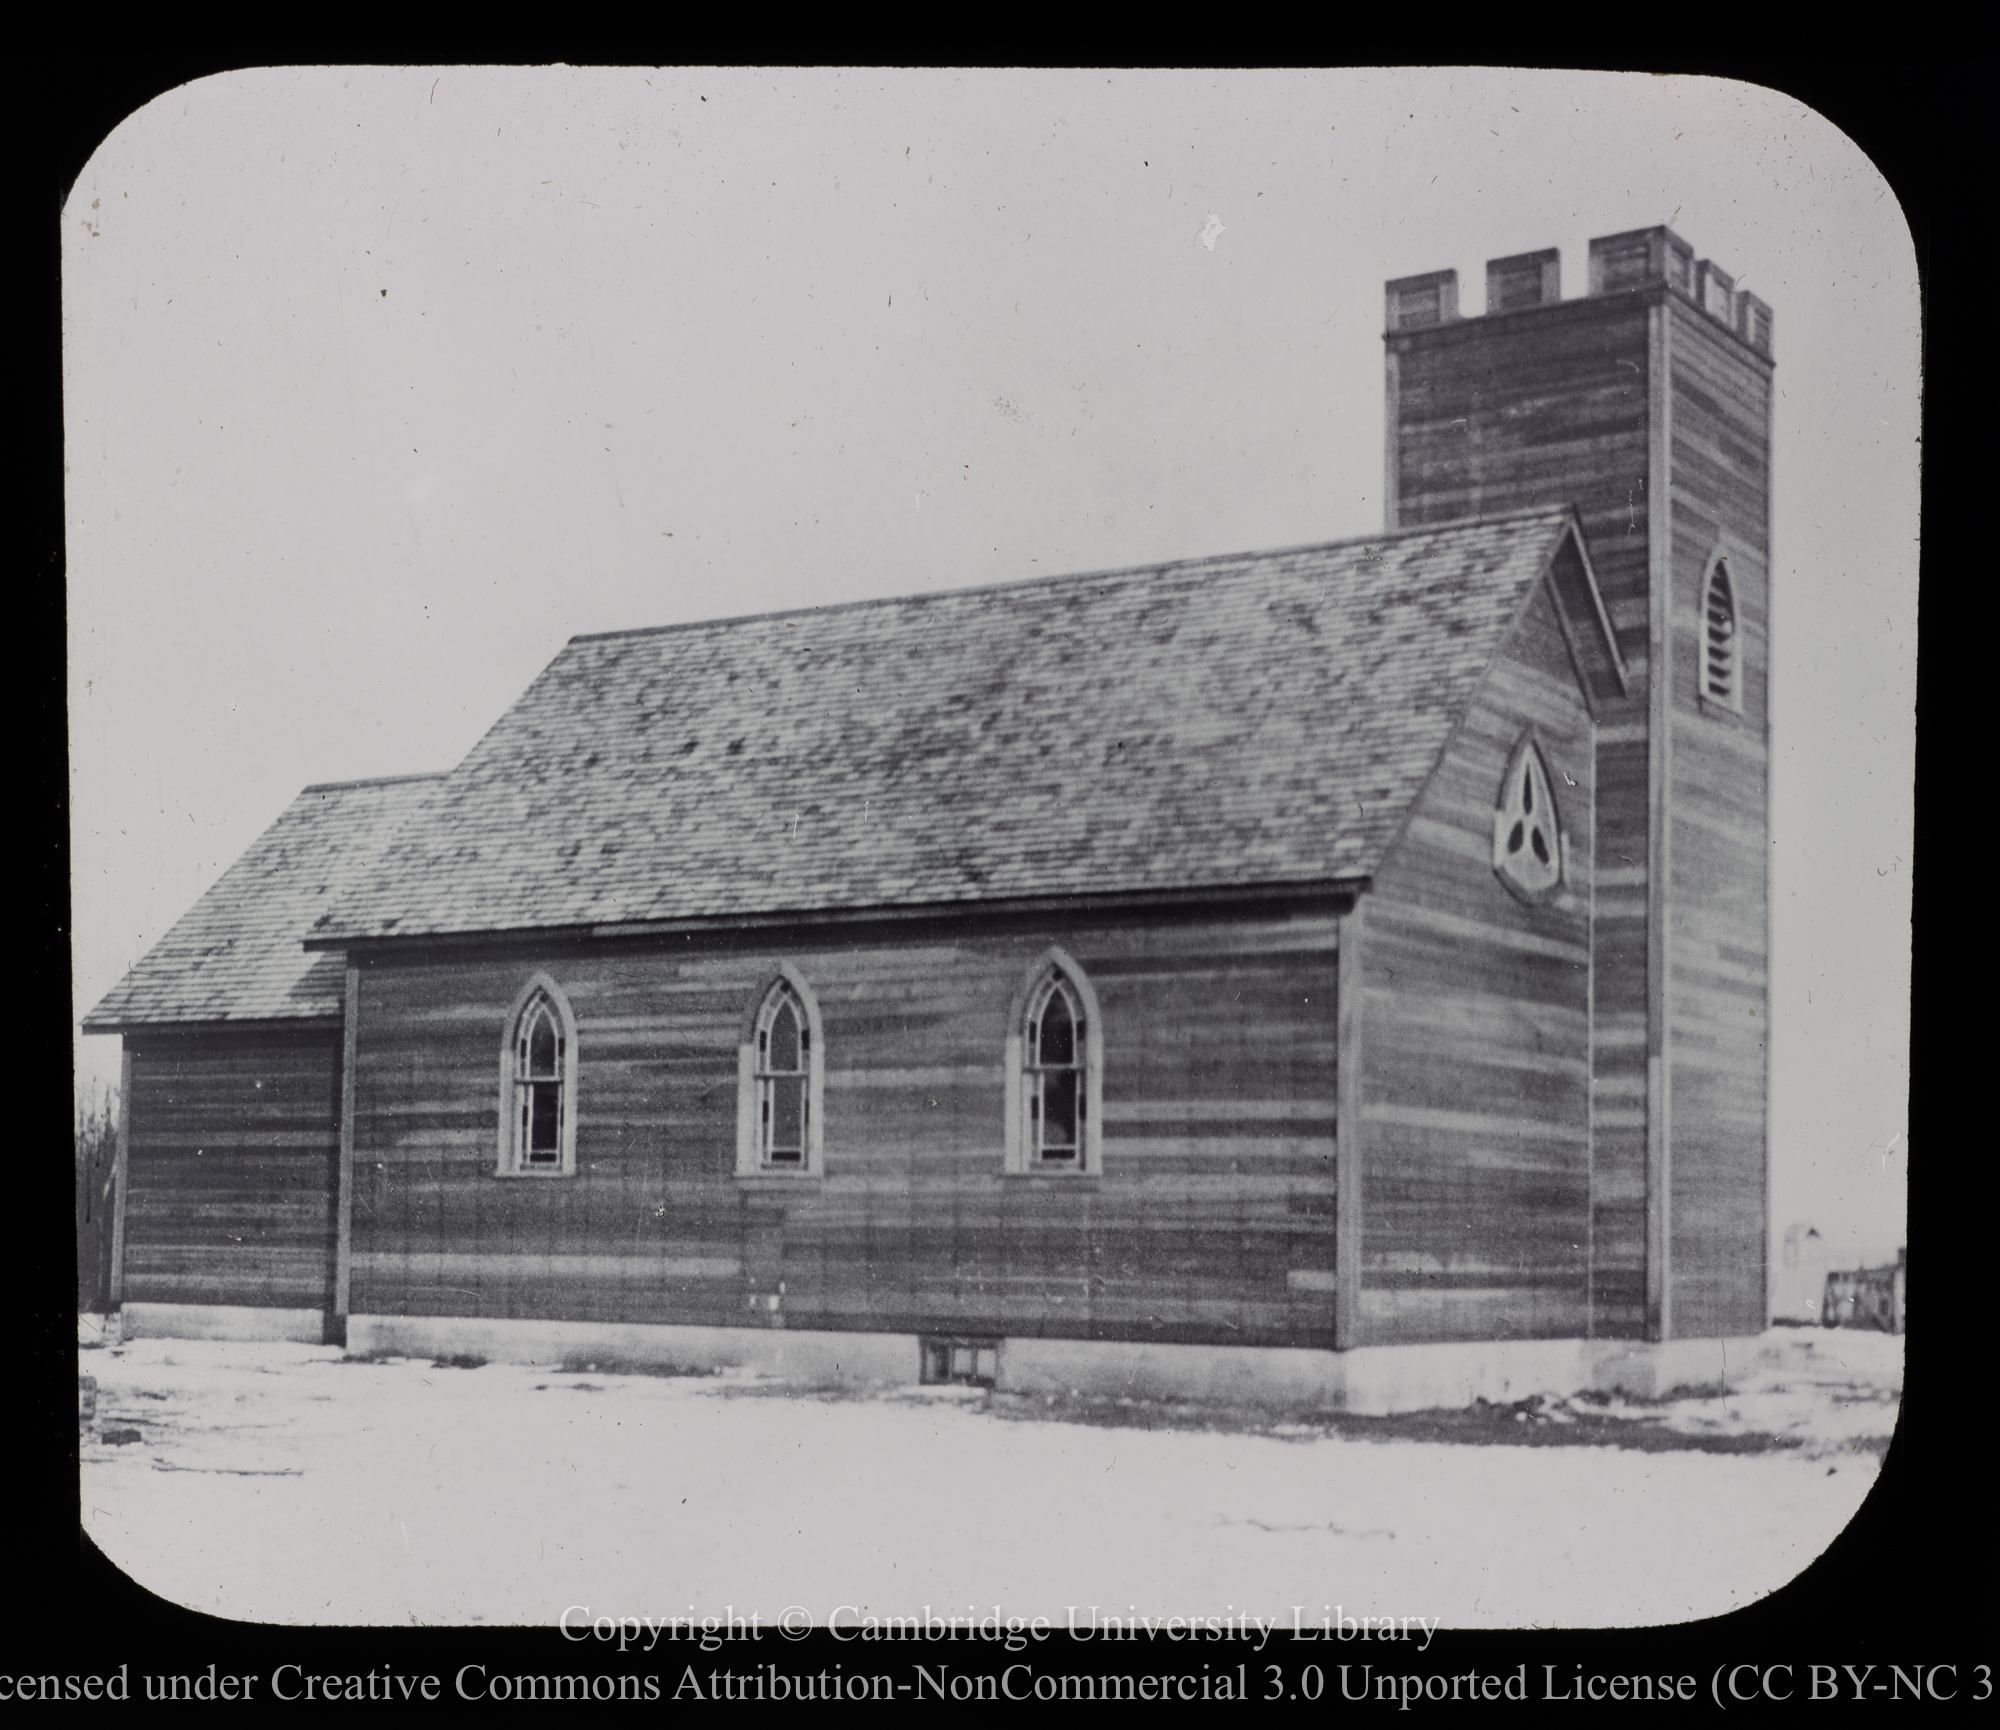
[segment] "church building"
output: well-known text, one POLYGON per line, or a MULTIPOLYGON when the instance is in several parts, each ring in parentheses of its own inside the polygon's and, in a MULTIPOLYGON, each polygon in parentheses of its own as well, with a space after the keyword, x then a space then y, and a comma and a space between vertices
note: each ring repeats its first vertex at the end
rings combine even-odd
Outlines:
POLYGON ((113 1288, 125 1332, 329 1340, 357 1353, 763 1370, 812 1383, 929 1381, 1386 1411, 1576 1389, 1713 1383, 1767 1323, 1768 622, 1772 312, 1664 227, 1593 240, 1586 296, 1563 301, 1554 250, 1490 262, 1483 316, 1461 316, 1455 271, 1387 283, 1386 525, 1365 539, 573 639, 457 767, 440 775, 309 787, 83 1023, 124 1039, 113 1288))

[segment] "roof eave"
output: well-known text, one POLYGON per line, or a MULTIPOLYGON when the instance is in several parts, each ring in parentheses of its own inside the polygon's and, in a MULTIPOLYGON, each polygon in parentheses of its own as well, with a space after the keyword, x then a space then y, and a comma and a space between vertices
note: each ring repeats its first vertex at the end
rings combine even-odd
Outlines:
MULTIPOLYGON (((1622 696, 1632 695, 1632 679, 1618 645, 1597 578, 1579 515, 1572 506, 1565 534, 1577 549, 1601 638, 1607 653, 1622 696)), ((1548 563, 1551 568, 1564 543, 1560 540, 1551 551, 1548 563)))
POLYGON ((1263 904, 1330 899, 1349 902, 1372 887, 1372 869, 1309 879, 1072 894, 766 910, 648 920, 630 920, 543 926, 519 926, 404 933, 352 933, 307 940, 307 948, 382 951, 413 948, 524 942, 599 941, 717 931, 854 925, 1015 916, 1034 913, 1168 910, 1220 905, 1263 904))
POLYGON ((343 1021, 343 1013, 337 1010, 309 1016, 142 1016, 118 1014, 108 1017, 86 1016, 79 1025, 83 1034, 192 1033, 232 1031, 338 1029, 343 1021))

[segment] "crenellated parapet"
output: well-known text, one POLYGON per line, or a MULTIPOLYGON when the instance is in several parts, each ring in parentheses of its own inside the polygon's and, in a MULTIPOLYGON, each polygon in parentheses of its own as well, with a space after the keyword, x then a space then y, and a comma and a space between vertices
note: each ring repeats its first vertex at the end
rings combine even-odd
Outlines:
MULTIPOLYGON (((1695 304, 1755 351, 1768 357, 1772 352, 1772 308, 1709 260, 1696 258, 1693 248, 1665 225, 1592 239, 1589 245, 1588 296, 1595 298, 1664 286, 1695 304)), ((1488 261, 1486 268, 1486 317, 1495 317, 1561 302, 1560 249, 1550 248, 1488 261)), ((1385 284, 1386 330, 1393 332, 1460 321, 1458 271, 1449 269, 1391 280, 1385 284)))

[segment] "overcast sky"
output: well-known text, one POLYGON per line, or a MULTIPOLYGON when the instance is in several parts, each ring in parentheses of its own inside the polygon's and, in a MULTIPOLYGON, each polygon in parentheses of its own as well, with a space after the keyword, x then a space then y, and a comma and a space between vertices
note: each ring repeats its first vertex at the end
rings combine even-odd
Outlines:
MULTIPOLYGON (((63 214, 76 1015, 81 1016, 309 782, 450 768, 573 634, 1360 535, 1382 527, 1382 280, 1456 266, 1464 312, 1481 311, 1486 258, 1559 245, 1566 297, 1583 294, 1589 237, 1665 222, 1775 308, 1773 1228, 1803 1217, 1878 1254, 1902 1241, 1917 542, 1918 302, 1913 246, 1892 192, 1848 138, 1790 98, 1739 83, 1639 75, 1459 71, 1300 73, 801 72, 429 68, 233 72, 173 90, 127 119, 88 162, 63 214)), ((116 1039, 78 1040, 83 1077, 116 1078, 116 1039)))

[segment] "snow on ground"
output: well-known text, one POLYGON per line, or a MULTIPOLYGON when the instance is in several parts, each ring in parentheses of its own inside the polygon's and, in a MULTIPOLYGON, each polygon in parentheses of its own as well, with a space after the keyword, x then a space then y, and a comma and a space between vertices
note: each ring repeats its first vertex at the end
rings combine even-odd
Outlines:
POLYGON ((1719 1397, 1677 1399, 1652 1408, 1609 1400, 1600 1407, 1609 1415, 1645 1422, 1656 1419, 1664 1428, 1696 1438, 1764 1434, 1799 1448, 1801 1459, 1839 1458, 1893 1433, 1900 1404, 1903 1361, 1903 1336, 1858 1330, 1783 1330, 1766 1337, 1774 1361, 1758 1365, 1740 1386, 1719 1397))
POLYGON ((83 1441, 82 1514, 89 1536, 134 1579, 165 1598, 226 1618, 283 1623, 551 1624, 572 1604, 594 1615, 809 1614, 991 1611, 1086 1621, 1096 1614, 1428 1616, 1452 1627, 1638 1625, 1713 1616, 1767 1595, 1807 1567, 1852 1517, 1873 1483, 1900 1392, 1902 1340, 1881 1334, 1776 1332, 1773 1364, 1731 1395, 1646 1406, 1581 1398, 1425 1419, 1224 1422, 1167 1408, 1039 1404, 951 1388, 852 1399, 731 1379, 345 1360, 336 1347, 158 1340, 80 1350, 80 1370, 99 1381, 97 1425, 83 1441))

